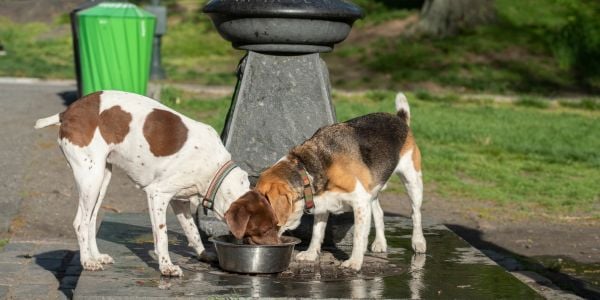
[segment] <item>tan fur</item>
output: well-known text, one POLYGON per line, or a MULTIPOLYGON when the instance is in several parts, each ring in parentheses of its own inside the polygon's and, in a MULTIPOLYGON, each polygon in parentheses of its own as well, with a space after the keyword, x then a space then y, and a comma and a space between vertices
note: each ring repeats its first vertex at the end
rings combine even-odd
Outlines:
POLYGON ((130 113, 126 112, 119 106, 114 106, 109 109, 103 111, 100 115, 99 127, 101 135, 107 144, 116 144, 121 143, 129 132, 129 125, 132 120, 132 116, 130 113))
POLYGON ((415 145, 414 150, 412 154, 413 165, 414 165, 416 171, 419 172, 421 171, 421 156, 419 148, 415 145))
POLYGON ((405 142, 400 152, 400 157, 404 156, 407 152, 412 150, 412 157, 413 164, 415 168, 417 171, 421 171, 421 158, 420 151, 415 141, 413 136, 412 131, 409 131, 405 142))
POLYGON ((322 192, 333 191, 347 193, 354 191, 357 178, 368 191, 372 188, 372 177, 368 167, 361 162, 349 156, 339 155, 333 157, 333 162, 326 172, 329 180, 326 189, 322 192))
POLYGON ((259 179, 256 186, 256 190, 261 194, 266 196, 274 210, 278 226, 283 226, 287 220, 287 217, 292 213, 293 207, 293 201, 299 197, 299 194, 293 190, 285 178, 291 177, 286 173, 288 172, 284 166, 284 162, 275 165, 264 172, 259 179))
POLYGON ((82 147, 89 145, 92 140, 95 131, 98 126, 100 101, 100 96, 103 92, 97 92, 88 95, 70 105, 65 112, 61 113, 60 118, 61 124, 59 132, 59 138, 68 140, 73 144, 82 147))
POLYGON ((158 157, 171 155, 178 152, 183 146, 187 139, 188 129, 182 121, 180 117, 166 110, 154 109, 146 118, 143 128, 143 133, 145 138, 149 144, 151 152, 158 157))

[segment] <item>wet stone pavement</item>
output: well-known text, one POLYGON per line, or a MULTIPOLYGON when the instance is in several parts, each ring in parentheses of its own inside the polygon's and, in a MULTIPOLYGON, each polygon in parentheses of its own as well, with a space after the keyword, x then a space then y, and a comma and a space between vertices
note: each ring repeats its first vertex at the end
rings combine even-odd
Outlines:
POLYGON ((70 299, 82 270, 79 260, 76 241, 40 240, 33 241, 13 240, 0 253, 0 299, 70 299))
POLYGON ((404 218, 386 217, 386 234, 388 241, 388 254, 378 255, 367 253, 364 272, 355 273, 339 268, 339 259, 345 259, 348 252, 338 248, 332 252, 325 251, 318 265, 293 263, 288 271, 275 275, 241 275, 224 272, 215 265, 200 262, 195 259, 172 215, 168 222, 171 259, 184 270, 184 278, 163 278, 157 271, 158 266, 154 258, 152 239, 148 216, 144 214, 107 214, 100 228, 98 242, 100 249, 113 257, 116 263, 99 272, 82 272, 73 293, 75 299, 165 298, 221 297, 318 298, 454 298, 468 299, 507 298, 531 299, 542 298, 536 292, 500 267, 487 257, 441 225, 426 226, 424 231, 428 242, 428 254, 415 256, 410 249, 410 221, 404 218))

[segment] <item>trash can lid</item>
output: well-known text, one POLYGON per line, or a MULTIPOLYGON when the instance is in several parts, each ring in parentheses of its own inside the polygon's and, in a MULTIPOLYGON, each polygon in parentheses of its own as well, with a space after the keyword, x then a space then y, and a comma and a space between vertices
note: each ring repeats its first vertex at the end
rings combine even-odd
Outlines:
POLYGON ((104 2, 90 8, 82 10, 77 13, 78 16, 91 16, 104 17, 127 18, 155 18, 154 15, 140 8, 135 5, 130 3, 110 2, 104 2))

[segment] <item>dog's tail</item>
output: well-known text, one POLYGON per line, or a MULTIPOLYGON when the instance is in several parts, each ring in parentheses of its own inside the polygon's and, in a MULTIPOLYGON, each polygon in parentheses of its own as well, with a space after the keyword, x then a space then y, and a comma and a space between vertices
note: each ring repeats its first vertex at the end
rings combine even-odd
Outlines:
POLYGON ((56 114, 45 118, 39 119, 37 120, 34 127, 36 129, 38 129, 53 125, 57 125, 60 124, 60 113, 58 113, 56 114))
POLYGON ((395 101, 395 105, 397 113, 397 116, 404 120, 406 124, 410 126, 410 110, 406 96, 401 92, 399 92, 396 96, 395 101))

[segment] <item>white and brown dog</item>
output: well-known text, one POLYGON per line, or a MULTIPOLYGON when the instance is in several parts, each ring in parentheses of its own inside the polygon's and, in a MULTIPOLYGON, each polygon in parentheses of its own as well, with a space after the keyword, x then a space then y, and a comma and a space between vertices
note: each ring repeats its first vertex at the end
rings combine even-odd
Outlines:
MULTIPOLYGON (((153 232, 155 249, 161 274, 168 276, 182 276, 182 270, 172 263, 168 251, 166 216, 167 207, 170 203, 187 237, 189 244, 202 259, 207 255, 191 213, 188 201, 197 199, 198 195, 206 196, 209 185, 213 187, 213 209, 217 217, 221 219, 231 203, 249 190, 248 174, 239 168, 230 168, 230 173, 222 176, 220 188, 212 185, 216 173, 222 173, 224 166, 230 166, 231 156, 222 143, 216 131, 211 127, 188 118, 147 97, 119 91, 104 91, 88 95, 70 105, 66 111, 37 121, 35 128, 40 128, 60 123, 58 142, 73 172, 79 193, 79 204, 74 223, 80 249, 81 263, 86 270, 102 270, 102 264, 113 263, 113 258, 99 252, 96 241, 96 217, 111 177, 112 164, 116 165, 124 170, 132 180, 146 192, 153 232)), ((272 208, 267 204, 262 206, 259 200, 246 204, 262 215, 273 216, 272 208)), ((266 230, 257 230, 265 242, 278 240, 277 233, 266 230)), ((271 229, 274 224, 256 224, 271 229)), ((249 228, 256 226, 250 221, 249 228)))
POLYGON ((297 260, 315 261, 319 254, 329 213, 338 214, 353 209, 355 226, 352 254, 349 259, 342 263, 343 267, 360 270, 367 247, 372 215, 375 224, 376 236, 371 248, 372 252, 386 252, 387 244, 384 234, 384 215, 378 200, 378 194, 385 186, 391 175, 395 173, 401 177, 412 203, 412 218, 413 224, 412 247, 416 253, 426 252, 426 244, 422 230, 420 209, 422 201, 423 188, 421 170, 421 156, 410 129, 410 116, 408 103, 405 96, 401 93, 396 98, 397 114, 377 113, 367 115, 345 122, 321 128, 309 139, 302 144, 293 148, 288 155, 262 173, 254 191, 245 195, 234 203, 226 213, 226 220, 233 234, 240 238, 251 234, 246 227, 247 220, 240 221, 239 214, 245 210, 243 203, 250 197, 266 197, 274 209, 280 235, 286 230, 296 228, 305 209, 314 205, 314 226, 309 248, 296 256, 297 260), (314 192, 314 202, 310 199, 314 192))

